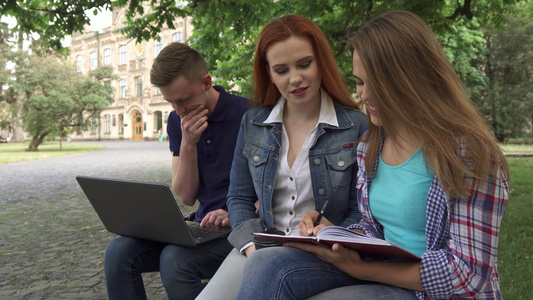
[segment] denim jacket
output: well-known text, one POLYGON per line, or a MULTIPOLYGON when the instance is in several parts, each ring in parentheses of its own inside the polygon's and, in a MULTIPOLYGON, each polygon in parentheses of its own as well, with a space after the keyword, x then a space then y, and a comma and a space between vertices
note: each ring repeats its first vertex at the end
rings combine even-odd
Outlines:
MULTIPOLYGON (((231 170, 227 204, 233 230, 228 239, 236 249, 240 249, 254 239, 251 233, 263 231, 267 227, 272 227, 273 222, 272 205, 272 196, 278 169, 282 137, 282 123, 264 123, 273 107, 256 107, 246 113, 241 122, 234 158, 231 170), (254 204, 258 199, 260 203, 257 213, 254 204)), ((358 110, 344 106, 333 101, 339 127, 321 123, 318 126, 315 140, 309 151, 309 162, 316 210, 320 209, 326 200, 329 201, 323 216, 333 223, 345 227, 361 220, 357 202, 356 179, 357 170, 356 151, 359 139, 367 129, 366 116, 358 110)))

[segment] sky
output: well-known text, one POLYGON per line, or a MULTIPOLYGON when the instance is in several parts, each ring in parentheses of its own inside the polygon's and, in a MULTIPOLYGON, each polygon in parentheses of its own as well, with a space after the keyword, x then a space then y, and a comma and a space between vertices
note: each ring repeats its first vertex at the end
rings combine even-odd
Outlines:
POLYGON ((94 16, 92 10, 86 11, 86 13, 90 20, 91 20, 90 25, 91 30, 95 31, 100 30, 111 25, 111 20, 112 14, 110 11, 106 11, 98 12, 98 16, 94 16))

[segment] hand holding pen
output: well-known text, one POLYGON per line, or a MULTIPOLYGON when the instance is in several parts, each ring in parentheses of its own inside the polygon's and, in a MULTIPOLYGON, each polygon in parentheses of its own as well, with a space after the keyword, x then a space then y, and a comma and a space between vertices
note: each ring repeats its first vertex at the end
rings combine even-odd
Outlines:
POLYGON ((305 214, 299 224, 299 234, 302 236, 313 236, 314 228, 322 222, 322 226, 329 226, 336 225, 327 220, 323 215, 327 205, 328 201, 322 206, 321 211, 318 211, 318 216, 316 211, 311 211, 305 214))
MULTIPOLYGON (((322 207, 316 220, 314 223, 314 227, 318 226, 322 220, 323 214, 328 203, 328 201, 326 201, 322 207)), ((313 232, 311 232, 310 236, 314 236, 313 232)), ((314 232, 314 229, 313 230, 314 232)))

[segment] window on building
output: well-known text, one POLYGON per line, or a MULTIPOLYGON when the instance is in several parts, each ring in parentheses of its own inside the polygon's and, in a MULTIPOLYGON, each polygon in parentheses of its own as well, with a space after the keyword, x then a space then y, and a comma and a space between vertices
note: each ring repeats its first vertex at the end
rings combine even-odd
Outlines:
POLYGON ((126 83, 126 79, 120 79, 119 84, 119 88, 120 96, 119 94, 120 99, 122 99, 126 98, 126 91, 127 87, 126 83))
POLYGON ((154 58, 158 56, 158 55, 162 49, 162 43, 161 39, 159 39, 154 41, 154 58))
POLYGON ((110 134, 111 132, 111 116, 109 114, 105 114, 107 115, 104 115, 104 133, 106 134, 110 134))
POLYGON ((182 32, 178 32, 173 34, 173 42, 183 42, 183 36, 182 32))
POLYGON ((126 45, 121 45, 119 48, 119 65, 125 65, 127 61, 127 52, 126 45))
POLYGON ((136 96, 138 97, 142 97, 143 80, 142 76, 138 76, 136 79, 136 96))
POLYGON ((161 92, 159 87, 154 87, 154 94, 157 95, 161 95, 161 92))
POLYGON ((112 126, 116 126, 116 115, 113 115, 112 120, 112 126))
POLYGON ((163 127, 163 123, 162 112, 160 111, 155 111, 153 115, 154 117, 154 129, 153 127, 154 132, 159 132, 159 130, 163 127))
POLYGON ((77 72, 80 72, 80 74, 83 70, 83 56, 81 55, 77 55, 76 58, 76 64, 77 72))
POLYGON ((111 50, 112 49, 108 48, 104 50, 104 64, 106 65, 110 65, 111 63, 111 50))
POLYGON ((97 67, 97 52, 91 52, 90 55, 90 70, 95 70, 97 67))
POLYGON ((124 132, 124 118, 123 114, 119 114, 118 116, 119 122, 119 134, 123 134, 124 132))
POLYGON ((91 134, 96 134, 97 132, 98 126, 98 122, 96 117, 94 116, 92 116, 90 122, 90 128, 91 134))
POLYGON ((170 113, 166 112, 164 114, 164 123, 166 124, 168 120, 169 114, 170 113))

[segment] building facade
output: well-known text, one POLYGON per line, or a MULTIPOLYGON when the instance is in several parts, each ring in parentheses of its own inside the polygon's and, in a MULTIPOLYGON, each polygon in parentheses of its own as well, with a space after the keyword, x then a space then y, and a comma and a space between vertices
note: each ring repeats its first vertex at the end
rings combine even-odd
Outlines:
POLYGON ((164 100, 158 88, 152 86, 150 82, 150 70, 154 59, 165 46, 173 42, 184 42, 192 33, 192 27, 189 17, 184 18, 178 17, 174 23, 175 29, 164 27, 159 35, 159 40, 144 41, 139 43, 116 31, 122 27, 126 12, 125 8, 113 10, 111 25, 99 32, 90 31, 87 26, 83 33, 72 34, 69 59, 76 65, 77 71, 86 74, 99 66, 108 65, 112 66, 118 78, 110 83, 114 89, 114 102, 103 110, 99 118, 92 118, 91 127, 86 131, 71 134, 72 139, 95 140, 114 140, 118 139, 135 140, 147 140, 158 139, 161 131, 166 139, 166 123, 169 113, 173 110, 170 104, 164 100))

